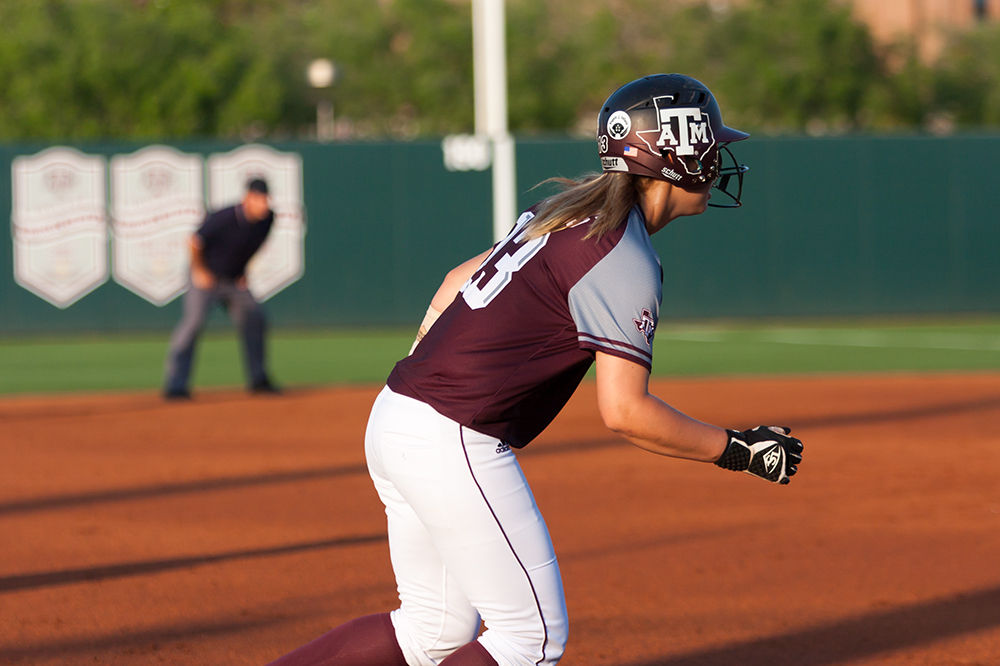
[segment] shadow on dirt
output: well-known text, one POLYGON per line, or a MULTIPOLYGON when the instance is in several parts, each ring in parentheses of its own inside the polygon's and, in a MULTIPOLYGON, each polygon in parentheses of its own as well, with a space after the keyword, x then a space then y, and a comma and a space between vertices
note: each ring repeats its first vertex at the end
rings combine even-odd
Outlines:
MULTIPOLYGON (((289 622, 292 617, 280 618, 240 619, 213 621, 194 621, 131 631, 116 630, 105 635, 92 635, 61 639, 48 639, 43 643, 20 645, 11 645, 0 647, 0 662, 7 664, 33 664, 45 659, 65 658, 67 663, 79 663, 80 653, 86 651, 130 650, 148 652, 151 662, 161 663, 165 660, 157 657, 157 652, 163 648, 165 643, 180 641, 189 645, 213 636, 249 634, 268 626, 289 622)), ((197 657, 189 653, 193 660, 187 663, 197 663, 197 657)), ((112 663, 109 661, 98 661, 95 656, 94 663, 112 663)))
POLYGON ((296 482, 363 474, 367 474, 367 466, 362 463, 346 465, 264 473, 260 474, 159 484, 129 488, 122 488, 34 498, 0 504, 0 515, 69 508, 98 504, 220 490, 234 489, 271 484, 296 482))
POLYGON ((881 610, 819 626, 792 631, 784 634, 733 643, 682 654, 631 662, 625 666, 770 666, 789 664, 797 666, 824 666, 851 662, 879 654, 951 638, 960 635, 1000 626, 1000 586, 942 599, 932 600, 891 609, 881 610))
POLYGON ((308 551, 370 544, 384 542, 387 537, 381 534, 356 535, 263 548, 238 550, 219 553, 134 562, 111 564, 84 568, 45 572, 21 574, 0 577, 0 594, 27 589, 35 589, 51 586, 111 579, 189 568, 195 566, 255 558, 277 556, 308 551))
MULTIPOLYGON (((258 486, 337 478, 356 475, 367 475, 367 466, 364 462, 335 466, 290 470, 238 476, 177 482, 46 496, 0 503, 0 516, 79 507, 136 500, 158 498, 204 492, 239 489, 258 486)), ((545 445, 519 452, 520 456, 563 454, 626 445, 625 441, 605 438, 585 441, 576 441, 545 445)))
POLYGON ((910 407, 892 409, 828 415, 795 419, 796 427, 822 428, 910 421, 923 418, 932 418, 1000 409, 1000 397, 989 397, 972 400, 953 401, 927 405, 917 405, 910 407))

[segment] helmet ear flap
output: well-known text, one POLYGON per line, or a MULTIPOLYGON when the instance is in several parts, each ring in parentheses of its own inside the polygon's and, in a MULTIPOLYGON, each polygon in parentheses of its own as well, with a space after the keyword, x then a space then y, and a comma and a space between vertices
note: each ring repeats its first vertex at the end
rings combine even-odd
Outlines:
POLYGON ((720 159, 718 147, 713 147, 710 151, 701 157, 695 156, 676 156, 673 150, 663 150, 662 155, 664 160, 672 164, 679 164, 685 171, 692 186, 699 186, 705 183, 713 183, 717 178, 719 173, 720 159))

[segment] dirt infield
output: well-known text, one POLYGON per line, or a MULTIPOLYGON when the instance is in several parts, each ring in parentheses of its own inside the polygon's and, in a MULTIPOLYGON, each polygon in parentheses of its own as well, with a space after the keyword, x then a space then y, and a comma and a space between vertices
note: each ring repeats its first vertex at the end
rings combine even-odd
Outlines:
MULTIPOLYGON (((671 380, 656 382, 653 390, 680 409, 711 422, 744 427, 766 421, 792 425, 806 444, 805 463, 791 486, 781 488, 705 465, 660 458, 633 448, 605 431, 596 413, 593 384, 585 384, 554 425, 519 456, 553 536, 562 566, 571 623, 566 665, 688 666, 874 664, 999 664, 1000 649, 1000 373, 941 376, 671 380)), ((154 395, 0 399, 0 664, 263 664, 350 617, 389 609, 395 602, 381 507, 364 470, 361 435, 375 388, 300 390, 273 399, 207 391, 190 404, 164 404, 154 395)))

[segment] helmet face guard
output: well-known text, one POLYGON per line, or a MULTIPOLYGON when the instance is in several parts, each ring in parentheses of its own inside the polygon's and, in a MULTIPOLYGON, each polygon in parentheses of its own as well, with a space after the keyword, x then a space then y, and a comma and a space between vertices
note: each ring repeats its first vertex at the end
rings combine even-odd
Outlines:
MULTIPOLYGON (((725 154, 731 164, 727 166, 719 166, 718 175, 713 188, 728 197, 730 201, 719 203, 708 202, 709 206, 720 208, 736 208, 742 206, 741 200, 743 181, 743 174, 749 170, 748 166, 737 162, 735 157, 726 144, 721 147, 720 155, 725 154), (729 188, 735 188, 735 193, 731 192, 729 188)), ((722 164, 726 163, 721 159, 722 164)))
POLYGON ((702 190, 709 183, 729 198, 727 203, 708 204, 717 207, 737 207, 741 206, 742 178, 749 167, 738 163, 726 144, 747 138, 749 134, 724 126, 717 102, 708 88, 693 78, 676 74, 643 77, 623 86, 606 99, 598 119, 598 149, 604 171, 626 172, 670 182, 685 190, 702 190), (721 164, 726 157, 732 165, 721 164))

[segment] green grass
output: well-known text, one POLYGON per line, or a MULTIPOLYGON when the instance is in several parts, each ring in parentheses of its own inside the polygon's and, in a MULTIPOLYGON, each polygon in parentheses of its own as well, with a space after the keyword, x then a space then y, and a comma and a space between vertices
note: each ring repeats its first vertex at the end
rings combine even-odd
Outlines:
MULTIPOLYGON (((1000 370, 1000 317, 933 322, 832 322, 801 324, 700 324, 661 322, 654 345, 654 373, 661 375, 691 375, 910 371, 955 371, 1000 370)), ((161 385, 167 333, 155 336, 145 335, 35 339, 30 340, 0 339, 0 394, 78 391, 156 389, 161 385)), ((407 352, 414 332, 409 329, 384 330, 276 331, 269 340, 272 372, 279 383, 290 386, 382 382, 396 360, 407 352)), ((233 331, 208 333, 198 346, 193 387, 241 386, 243 382, 240 352, 233 331)))
MULTIPOLYGON (((169 335, 145 335, 41 339, 37 340, 0 340, 0 393, 33 393, 61 391, 122 390, 161 388, 169 335)), ((412 341, 412 332, 384 330, 360 331, 276 332, 269 337, 269 355, 272 375, 282 385, 304 385, 375 382, 383 380, 397 359, 406 354, 412 341)), ((196 391, 199 387, 241 386, 243 382, 241 351, 235 333, 230 330, 205 334, 197 345, 192 383, 196 391)))
POLYGON ((798 325, 660 326, 654 345, 654 372, 676 375, 698 374, 820 373, 843 372, 925 371, 967 371, 1000 369, 1000 319, 984 319, 947 323, 910 323, 798 325))

